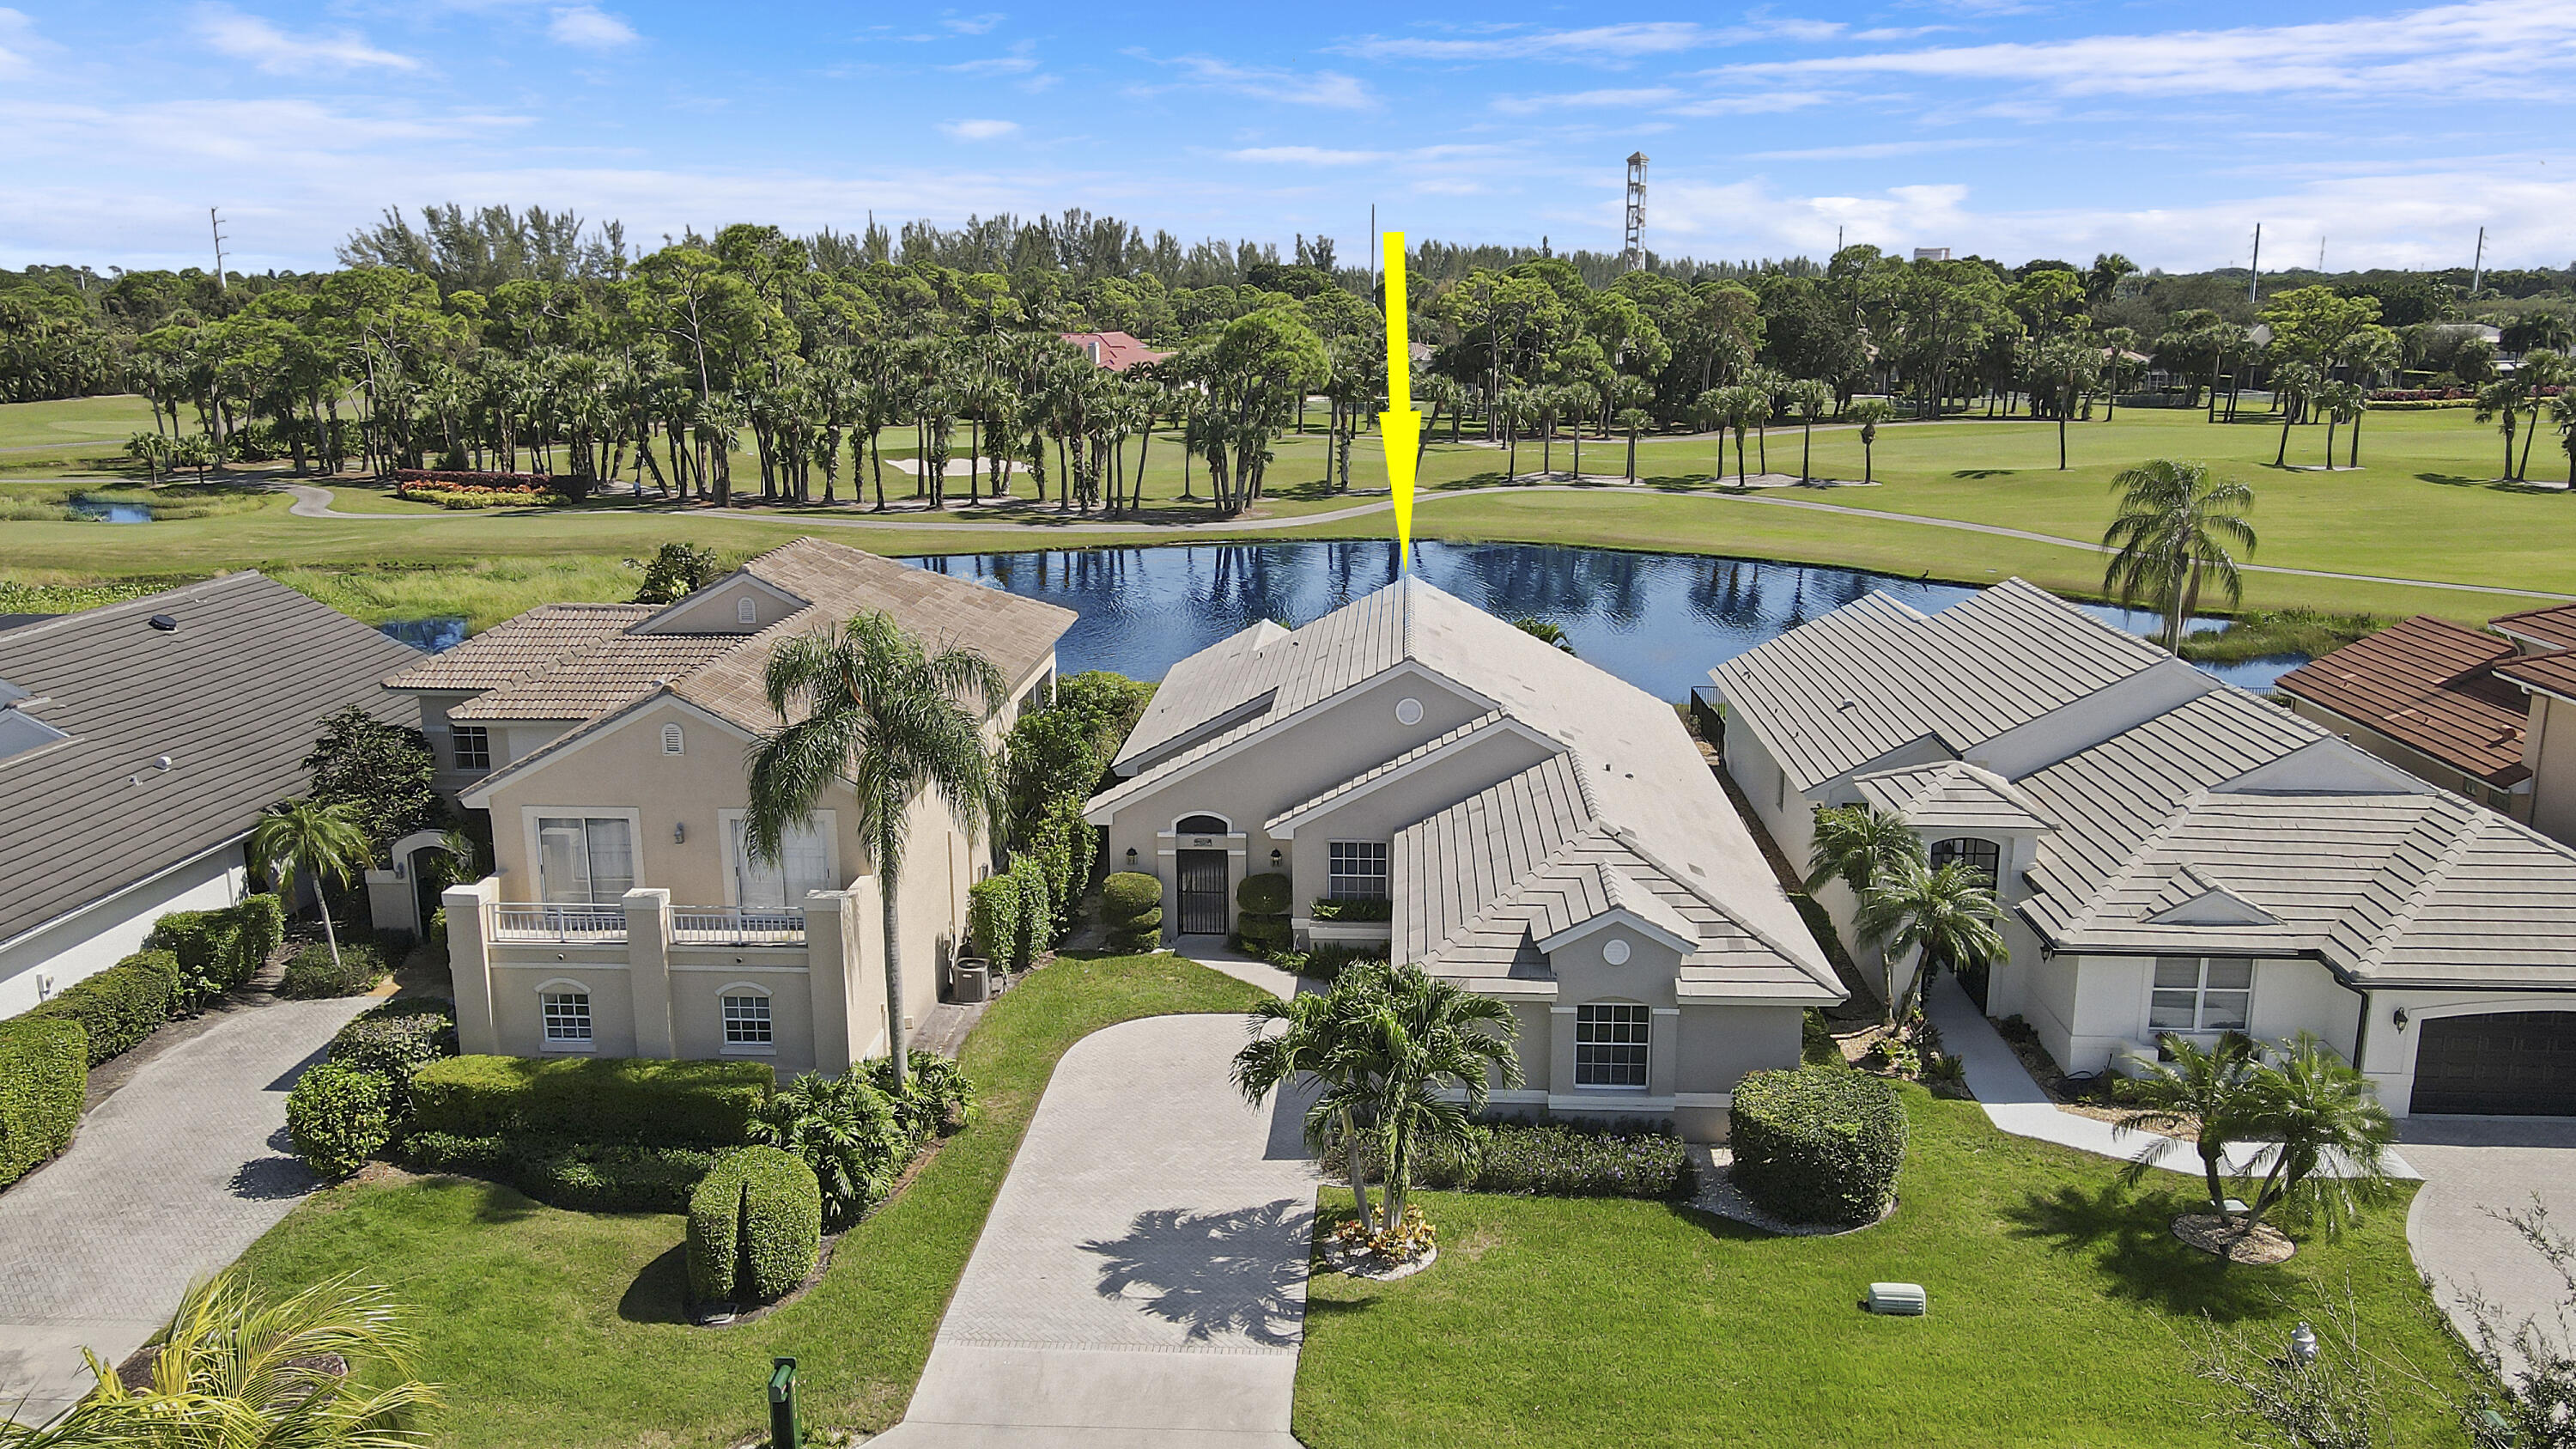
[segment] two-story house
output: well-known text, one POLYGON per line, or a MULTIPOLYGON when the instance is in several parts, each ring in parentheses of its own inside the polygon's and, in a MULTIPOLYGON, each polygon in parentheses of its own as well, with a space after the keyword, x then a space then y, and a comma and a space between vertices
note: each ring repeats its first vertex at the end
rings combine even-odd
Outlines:
POLYGON ((1104 828, 1111 867, 1156 874, 1166 885, 1166 925, 1185 935, 1223 935, 1237 923, 1236 891, 1249 875, 1286 875, 1294 933, 1306 942, 1383 943, 1401 960, 1513 1005, 1525 1086, 1494 1095, 1505 1109, 1588 1116, 1669 1116, 1691 1137, 1719 1136, 1732 1087, 1746 1071, 1797 1064, 1802 1010, 1844 998, 1834 974, 1670 705, 1411 576, 1297 629, 1257 624, 1174 665, 1113 766, 1123 780, 1091 799, 1086 817, 1104 828))
MULTIPOLYGON (((2316 723, 2221 682, 2017 579, 1930 616, 1875 594, 1748 651, 1711 672, 1727 708, 1725 763, 1763 824, 1793 860, 1806 858, 1818 808, 1866 804, 1894 812, 1916 828, 1934 861, 1968 860, 1996 880, 2010 959, 1962 982, 1992 1017, 2022 1016, 2064 1068, 2097 1071, 2171 1033, 2204 1042, 2235 1029, 2269 1040, 2313 1031, 2375 1079, 2392 1113, 2576 1113, 2576 852, 2357 748, 2316 723)), ((1832 885, 1820 897, 1847 930, 1855 902, 1832 885)))
POLYGON ((935 1001, 939 975, 959 942, 967 888, 991 869, 992 844, 961 828, 945 804, 926 796, 914 804, 900 900, 905 1000, 886 1002, 875 871, 857 831, 856 799, 845 785, 832 791, 773 863, 745 848, 746 748, 782 722, 765 699, 764 672, 777 642, 880 612, 931 647, 970 647, 993 661, 1009 683, 1010 702, 988 722, 994 744, 1027 702, 1049 698, 1068 611, 809 538, 782 546, 671 605, 552 605, 530 610, 386 681, 417 698, 447 788, 492 822, 494 874, 444 894, 462 1045, 467 1052, 580 1053, 702 1058, 737 1055, 834 1072, 885 1050, 889 1010, 917 1023, 935 1001))

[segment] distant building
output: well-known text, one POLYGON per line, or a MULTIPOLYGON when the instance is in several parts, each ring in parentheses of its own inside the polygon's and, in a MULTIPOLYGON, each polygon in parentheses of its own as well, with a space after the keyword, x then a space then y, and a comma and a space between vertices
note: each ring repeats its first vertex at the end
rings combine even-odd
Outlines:
POLYGON ((1111 371, 1122 373, 1140 364, 1159 361, 1172 356, 1171 352, 1149 348, 1131 335, 1121 331, 1060 333, 1063 340, 1084 350, 1094 363, 1111 371))
POLYGON ((1946 247, 1918 247, 1913 250, 1912 257, 1915 262, 1932 261, 1952 261, 1951 249, 1946 247))

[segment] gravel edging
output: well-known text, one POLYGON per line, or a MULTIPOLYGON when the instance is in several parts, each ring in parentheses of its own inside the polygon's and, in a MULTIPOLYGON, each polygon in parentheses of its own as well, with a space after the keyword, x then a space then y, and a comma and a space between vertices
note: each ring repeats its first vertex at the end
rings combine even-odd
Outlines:
POLYGON ((1886 1210, 1871 1222, 1851 1225, 1791 1222, 1761 1208, 1733 1184, 1731 1177, 1732 1151, 1724 1145, 1692 1144, 1687 1148, 1698 1175, 1699 1189, 1688 1206, 1781 1236, 1830 1237, 1863 1231, 1886 1221, 1898 1207, 1892 1196, 1886 1210))

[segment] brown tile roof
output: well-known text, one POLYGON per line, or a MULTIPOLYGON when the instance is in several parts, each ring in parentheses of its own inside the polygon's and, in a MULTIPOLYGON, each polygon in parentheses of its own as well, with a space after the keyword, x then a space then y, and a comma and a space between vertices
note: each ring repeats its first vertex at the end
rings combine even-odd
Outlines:
POLYGON ((385 679, 386 686, 400 689, 481 691, 492 690, 530 678, 569 655, 627 629, 659 612, 659 605, 560 603, 538 606, 385 679))
POLYGON ((2497 674, 2515 657, 2514 644, 2489 633, 2418 615, 2301 666, 2278 679, 2276 688, 2359 723, 2501 789, 2529 777, 2523 761, 2523 732, 2529 708, 2520 690, 2497 674))
POLYGON ((2567 604, 2506 615, 2491 620, 2489 627, 2514 639, 2527 641, 2551 648, 2576 648, 2576 604, 2567 604))
POLYGON ((452 720, 582 720, 623 705, 743 647, 746 641, 742 635, 663 634, 619 632, 585 645, 517 681, 472 698, 447 711, 452 720))
POLYGON ((2506 679, 2563 698, 2576 699, 2576 653, 2562 651, 2541 655, 2519 657, 2497 666, 2495 672, 2506 679))

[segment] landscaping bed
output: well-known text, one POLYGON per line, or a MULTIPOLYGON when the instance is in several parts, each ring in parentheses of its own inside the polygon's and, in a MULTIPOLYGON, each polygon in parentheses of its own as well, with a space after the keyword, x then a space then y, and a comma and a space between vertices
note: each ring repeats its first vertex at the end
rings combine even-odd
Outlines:
MULTIPOLYGON (((2207 1446, 2224 1436, 2202 1417, 2217 1399, 2190 1371, 2202 1317, 2285 1340, 2292 1324, 2350 1287, 2374 1351, 2406 1358, 2436 1384, 2449 1384, 2456 1353, 2411 1265, 2404 1237, 2409 1183, 2338 1242, 2308 1236, 2287 1264, 2230 1267, 2174 1238, 2169 1226, 2195 1195, 2197 1182, 2168 1174, 2135 1191, 2119 1185, 2117 1164, 1996 1131, 1975 1105, 1900 1086, 1911 1129, 1896 1211, 1874 1229, 1839 1237, 1783 1238, 1667 1203, 1420 1192, 1416 1198, 1440 1228, 1441 1265, 1416 1279, 1384 1285, 1325 1273, 1312 1280, 1293 1428, 1310 1449, 1357 1449, 1620 1444, 1766 1446, 2207 1446), (1870 1317, 1855 1305, 1870 1282, 1923 1282, 1932 1312, 1920 1320, 1870 1317)), ((2441 1405, 2396 1396, 2397 1443, 2457 1446, 2463 1438, 2441 1405)), ((1325 1189, 1322 1209, 1332 1219, 1347 1211, 1347 1193, 1325 1189)))
POLYGON ((544 1207, 512 1189, 479 1180, 375 1172, 317 1195, 254 1246, 242 1261, 265 1287, 293 1289, 345 1271, 388 1283, 420 1313, 424 1378, 444 1384, 451 1405, 437 1441, 450 1446, 730 1446, 750 1440, 766 1422, 762 1388, 774 1354, 798 1357, 808 1429, 881 1430, 901 1415, 948 1300, 1057 1059, 1074 1041, 1115 1022, 1174 1012, 1244 1012, 1260 997, 1257 989, 1173 956, 1066 958, 1033 975, 989 1010, 959 1053, 982 1102, 978 1119, 954 1135, 903 1191, 843 1237, 819 1283, 783 1308, 714 1334, 688 1324, 683 1218, 671 1214, 587 1214, 544 1207))

